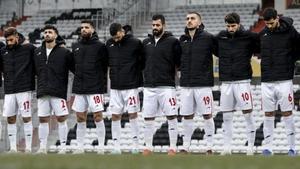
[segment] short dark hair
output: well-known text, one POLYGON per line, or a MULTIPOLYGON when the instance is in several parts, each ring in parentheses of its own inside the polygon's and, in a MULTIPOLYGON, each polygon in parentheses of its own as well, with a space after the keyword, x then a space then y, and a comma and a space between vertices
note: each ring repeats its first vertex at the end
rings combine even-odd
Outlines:
POLYGON ((59 34, 58 31, 58 29, 53 25, 45 25, 43 29, 42 27, 42 31, 44 31, 48 29, 50 29, 54 30, 57 35, 59 34))
POLYGON ((122 31, 122 25, 119 23, 113 23, 111 24, 109 29, 110 33, 111 36, 115 36, 116 35, 118 31, 122 31))
POLYGON ((82 25, 83 23, 90 24, 94 29, 95 27, 94 22, 91 20, 82 20, 81 23, 82 25))
POLYGON ((190 11, 190 12, 187 13, 190 14, 196 14, 200 19, 201 21, 202 17, 199 12, 194 11, 190 11))
POLYGON ((225 23, 232 24, 240 24, 240 17, 237 13, 233 12, 234 13, 230 13, 226 15, 224 19, 225 23))
POLYGON ((4 37, 6 38, 12 35, 16 35, 14 36, 18 35, 17 29, 14 27, 9 27, 5 29, 4 33, 4 37))
POLYGON ((130 25, 124 25, 123 28, 125 32, 125 34, 130 33, 132 33, 132 26, 130 25))
POLYGON ((275 9, 271 7, 267 8, 263 11, 263 19, 266 21, 273 19, 276 19, 278 15, 277 16, 277 11, 275 9))
POLYGON ((152 20, 161 20, 161 23, 164 24, 165 24, 165 17, 161 14, 156 14, 152 16, 152 20))

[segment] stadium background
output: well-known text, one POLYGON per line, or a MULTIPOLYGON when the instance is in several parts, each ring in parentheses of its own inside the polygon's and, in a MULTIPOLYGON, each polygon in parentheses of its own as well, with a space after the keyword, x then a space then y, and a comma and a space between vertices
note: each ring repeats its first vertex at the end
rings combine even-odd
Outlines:
MULTIPOLYGON (((248 29, 258 32, 263 28, 264 24, 261 17, 262 10, 267 7, 275 7, 280 15, 293 17, 295 27, 300 33, 300 0, 23 0, 0 0, 0 40, 4 42, 3 31, 7 26, 15 26, 29 41, 37 46, 41 45, 42 37, 40 29, 47 23, 57 26, 60 33, 66 40, 68 49, 78 38, 80 21, 84 19, 90 19, 94 21, 100 39, 105 42, 109 38, 108 27, 113 22, 132 25, 134 35, 142 40, 151 32, 151 16, 155 13, 161 13, 166 16, 167 30, 171 31, 177 38, 183 33, 185 22, 185 16, 188 11, 197 11, 201 13, 206 30, 214 34, 225 28, 223 19, 225 14, 231 12, 238 12, 241 16, 241 23, 248 29)), ((55 168, 69 168, 68 162, 72 168, 121 168, 166 168, 173 166, 172 168, 195 168, 202 165, 206 168, 234 168, 246 166, 250 168, 268 167, 273 168, 283 168, 285 164, 289 164, 289 168, 300 168, 299 163, 292 159, 281 156, 273 157, 269 159, 258 157, 233 156, 229 157, 199 157, 198 155, 180 156, 171 159, 162 155, 146 159, 140 156, 123 155, 119 157, 111 156, 100 157, 93 154, 94 147, 97 143, 95 132, 95 125, 89 116, 87 125, 88 131, 85 142, 85 150, 92 154, 81 156, 68 156, 60 157, 53 155, 42 158, 38 156, 9 156, 2 153, 9 148, 6 130, 6 121, 1 114, 2 129, 0 143, 0 168, 18 168, 22 167, 29 168, 40 167, 51 164, 55 168), (77 158, 83 162, 77 163, 77 158), (265 165, 272 162, 271 166, 265 165), (182 161, 186 166, 178 162, 182 161), (49 160, 44 163, 43 159, 49 160)), ((252 59, 253 72, 252 90, 254 102, 254 113, 256 129, 256 153, 260 153, 263 142, 262 124, 263 116, 260 105, 260 73, 259 58, 252 59)), ((218 59, 214 58, 214 69, 216 81, 214 88, 215 108, 214 117, 216 128, 214 147, 216 152, 220 152, 222 145, 222 115, 219 109, 219 99, 220 95, 218 79, 218 59)), ((245 124, 241 112, 236 112, 234 119, 233 151, 237 154, 245 153, 246 148, 246 141, 245 124)), ((156 132, 154 138, 155 151, 163 153, 168 150, 168 136, 166 120, 162 117, 156 120, 156 132)), ((299 78, 300 70, 298 65, 295 71, 294 87, 295 97, 295 114, 297 150, 300 150, 300 120, 299 101, 300 97, 299 78)), ((275 153, 280 154, 286 153, 287 142, 285 136, 285 130, 279 113, 276 117, 275 140, 275 153)), ((197 154, 202 152, 205 145, 203 139, 204 132, 202 118, 195 118, 196 124, 192 139, 192 151, 197 154)), ((68 139, 68 152, 74 150, 76 146, 76 122, 74 112, 70 112, 68 124, 69 128, 68 139)), ((126 152, 130 150, 130 129, 128 123, 128 118, 125 114, 122 118, 122 146, 126 152)), ((48 143, 49 151, 55 153, 60 147, 57 138, 57 124, 54 118, 51 122, 51 129, 48 143)), ((105 111, 106 139, 106 150, 109 151, 112 145, 110 126, 111 121, 109 113, 105 111)), ((33 101, 34 108, 33 117, 34 133, 33 148, 35 152, 38 148, 37 128, 38 122, 36 115, 36 100, 33 101)), ((18 134, 18 146, 21 151, 24 147, 24 135, 21 127, 22 123, 19 119, 18 134)), ((139 117, 140 133, 140 145, 143 146, 143 120, 140 113, 139 117)), ((3 88, 1 88, 0 97, 0 109, 2 115, 3 93, 3 88)), ((182 139, 179 133, 178 146, 182 146, 182 139)), ((179 117, 179 131, 182 131, 181 119, 179 117)), ((69 104, 72 103, 72 94, 69 92, 69 104)), ((107 106, 109 99, 109 92, 105 96, 107 106)), ((72 74, 69 79, 72 80, 72 74)))

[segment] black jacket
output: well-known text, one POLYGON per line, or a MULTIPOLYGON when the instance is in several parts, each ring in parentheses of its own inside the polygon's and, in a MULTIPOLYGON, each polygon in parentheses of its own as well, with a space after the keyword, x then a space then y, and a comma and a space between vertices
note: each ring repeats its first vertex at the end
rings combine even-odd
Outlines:
POLYGON ((23 35, 19 34, 19 43, 11 48, 7 46, 1 49, 0 60, 2 70, 4 79, 4 90, 5 94, 12 94, 22 92, 31 91, 35 89, 35 78, 34 67, 33 56, 35 48, 32 44, 28 43, 24 43, 25 39, 24 39, 23 35))
MULTIPOLYGON (((2 75, 3 68, 2 65, 3 67, 2 62, 1 60, 0 67, 0 77, 2 77, 2 75)), ((1 51, 3 47, 4 49, 5 45, 4 43, 0 41, 0 51, 1 51)), ((1 78, 0 82, 0 86, 2 86, 2 78, 1 78)), ((1 57, 0 56, 0 58, 1 58, 1 57)))
POLYGON ((73 93, 78 94, 101 94, 105 92, 106 88, 105 88, 107 76, 107 67, 108 63, 106 47, 102 42, 100 42, 98 37, 96 33, 94 33, 91 38, 87 39, 79 39, 78 43, 73 44, 72 49, 75 65, 75 69, 73 85, 73 93))
POLYGON ((226 30, 222 31, 216 36, 217 40, 218 47, 216 56, 219 57, 219 73, 220 81, 232 81, 243 80, 252 78, 252 74, 251 59, 252 55, 259 52, 259 38, 258 34, 248 31, 244 30, 242 26, 240 29, 232 35, 226 30))
POLYGON ((143 41, 145 61, 144 78, 144 87, 172 86, 175 86, 175 80, 176 66, 178 67, 180 64, 180 60, 181 50, 179 42, 170 32, 165 32, 156 44, 153 35, 148 35, 148 37, 143 41))
POLYGON ((273 31, 269 30, 266 26, 260 33, 261 51, 261 71, 262 75, 261 80, 263 82, 278 81, 285 80, 289 80, 293 79, 295 63, 299 56, 299 52, 297 55, 296 50, 297 50, 296 45, 299 46, 300 36, 293 26, 293 20, 290 18, 284 17, 279 18, 280 26, 273 31))
POLYGON ((180 66, 181 73, 180 82, 180 86, 187 87, 201 87, 212 86, 214 85, 213 68, 213 54, 215 50, 215 46, 214 39, 213 35, 205 31, 202 24, 196 31, 192 41, 187 29, 185 30, 185 34, 180 37, 180 42, 182 50, 181 63, 181 68, 180 66))
POLYGON ((112 39, 109 39, 106 44, 107 49, 108 53, 110 72, 109 74, 111 82, 111 88, 120 90, 137 88, 141 86, 143 81, 142 74, 142 51, 143 47, 141 41, 135 38, 131 35, 125 35, 120 42, 116 42, 112 39))
POLYGON ((57 43, 50 53, 47 60, 46 47, 44 42, 41 47, 37 48, 34 55, 36 73, 37 75, 37 98, 39 98, 46 95, 66 99, 67 95, 68 80, 69 70, 74 71, 74 65, 72 57, 72 53, 67 49, 65 47, 61 47, 62 42, 57 42, 57 43))

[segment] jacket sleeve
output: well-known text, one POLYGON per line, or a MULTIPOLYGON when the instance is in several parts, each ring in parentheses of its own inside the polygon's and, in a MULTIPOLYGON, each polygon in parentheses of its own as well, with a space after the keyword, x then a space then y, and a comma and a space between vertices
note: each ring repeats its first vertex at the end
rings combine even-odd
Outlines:
POLYGON ((293 55, 294 61, 296 61, 300 59, 300 45, 299 47, 300 41, 300 33, 298 32, 297 31, 294 27, 292 27, 291 32, 292 39, 293 49, 293 55))
POLYGON ((138 63, 140 66, 141 70, 144 70, 145 66, 145 54, 143 49, 143 45, 141 41, 139 41, 138 53, 139 57, 138 59, 138 63))
POLYGON ((179 68, 181 64, 181 57, 182 51, 179 40, 176 39, 176 43, 175 41, 173 48, 175 63, 176 67, 179 68))
POLYGON ((100 53, 99 55, 101 56, 102 68, 103 72, 106 74, 108 70, 108 63, 109 65, 108 60, 108 52, 106 48, 106 45, 103 44, 101 47, 100 53))
POLYGON ((0 48, 0 88, 2 85, 2 77, 3 67, 3 63, 2 52, 0 48))
POLYGON ((69 71, 71 71, 74 75, 75 71, 75 64, 74 59, 73 52, 72 52, 68 50, 66 51, 68 51, 67 54, 67 64, 69 71))
POLYGON ((216 57, 220 57, 219 56, 218 50, 219 52, 218 47, 219 49, 218 39, 217 35, 213 35, 213 46, 212 49, 213 47, 212 51, 213 53, 216 57))
POLYGON ((253 33, 252 38, 253 36, 252 40, 253 50, 253 54, 256 56, 258 56, 260 52, 260 37, 258 33, 253 33))
POLYGON ((35 50, 38 48, 33 45, 31 45, 31 60, 33 64, 33 71, 34 75, 37 75, 37 67, 35 57, 35 50))

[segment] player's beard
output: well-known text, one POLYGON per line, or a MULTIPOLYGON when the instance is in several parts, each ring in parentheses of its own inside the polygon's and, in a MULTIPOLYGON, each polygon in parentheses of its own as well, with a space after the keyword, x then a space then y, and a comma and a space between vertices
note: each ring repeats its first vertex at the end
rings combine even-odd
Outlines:
POLYGON ((197 29, 197 27, 191 27, 186 29, 190 30, 188 31, 193 31, 197 29))
POLYGON ((91 37, 92 33, 84 32, 82 32, 81 35, 82 38, 85 39, 89 39, 91 37))
POLYGON ((159 30, 157 29, 153 29, 153 31, 152 31, 154 36, 158 37, 159 36, 163 33, 163 29, 159 30))
POLYGON ((233 31, 228 31, 228 33, 232 36, 236 33, 233 31))
POLYGON ((45 38, 45 42, 47 43, 51 43, 56 39, 49 39, 45 38))

